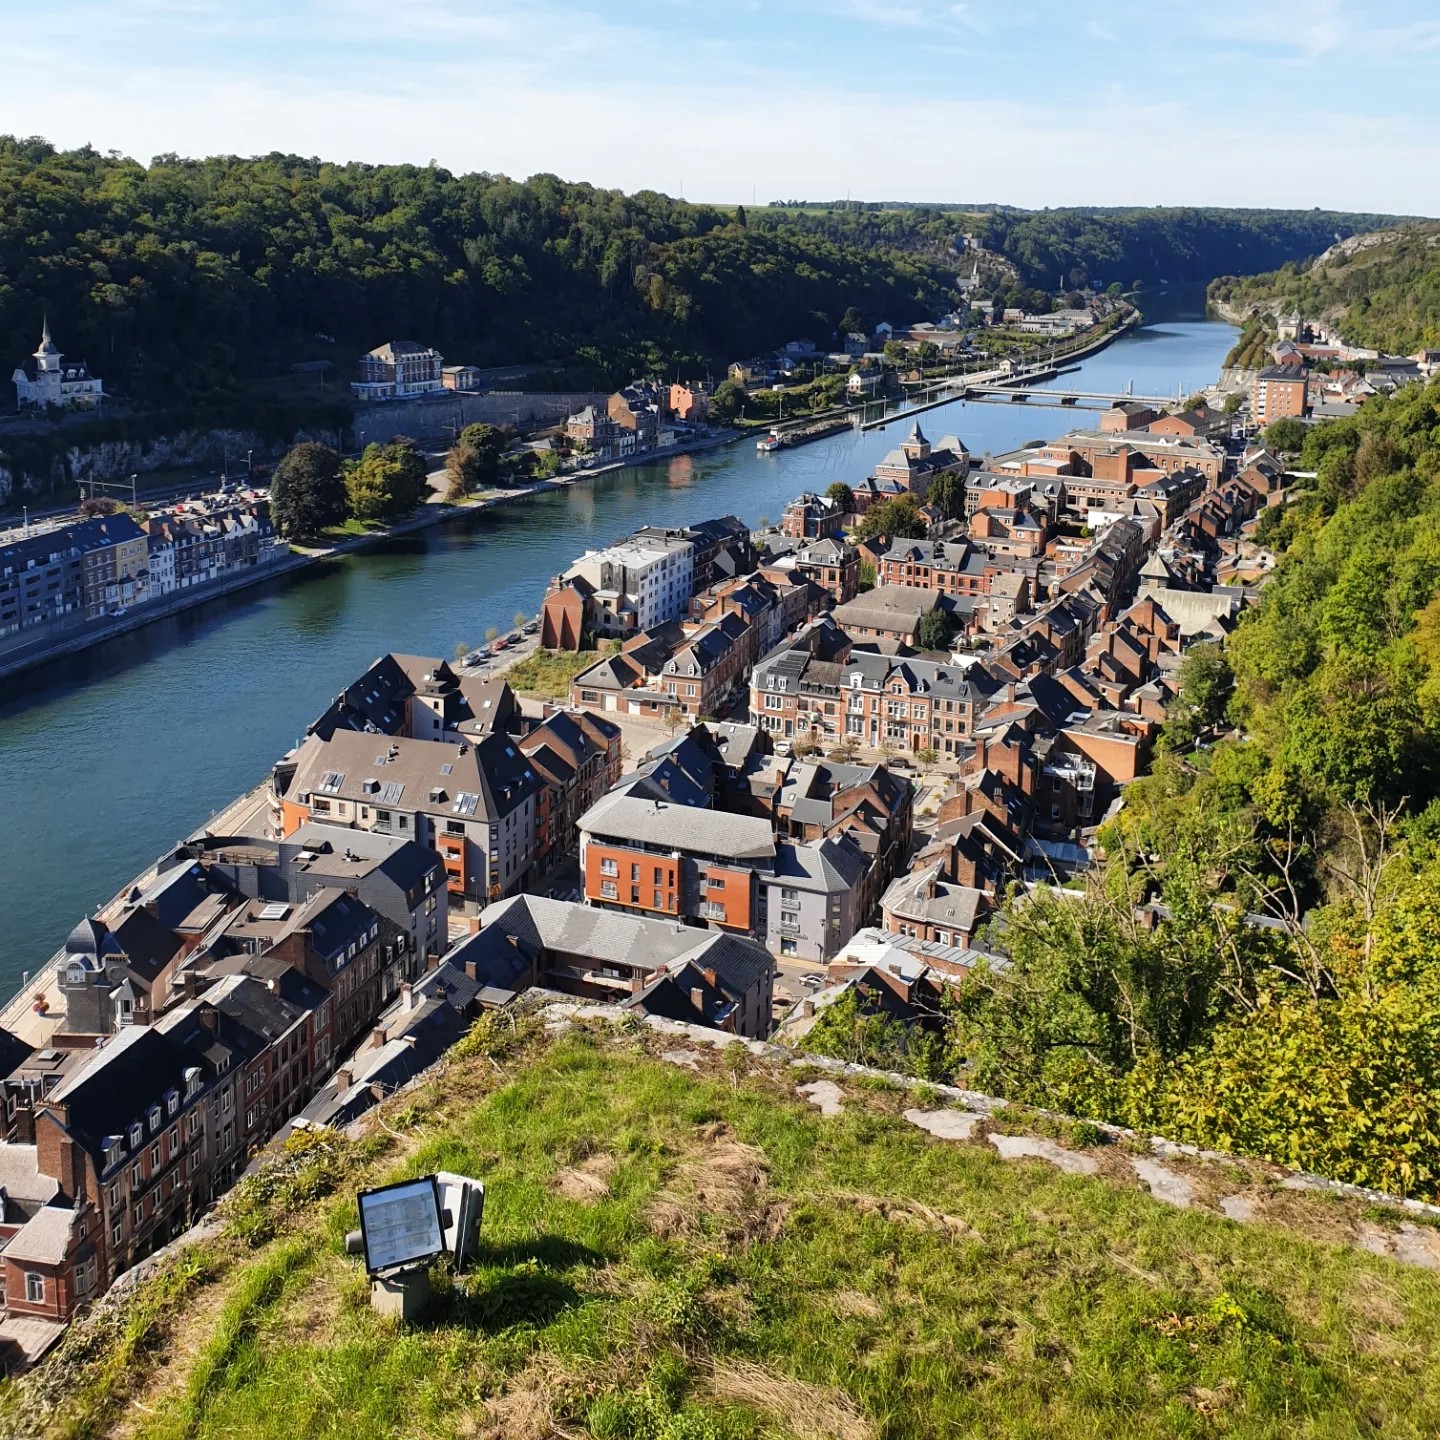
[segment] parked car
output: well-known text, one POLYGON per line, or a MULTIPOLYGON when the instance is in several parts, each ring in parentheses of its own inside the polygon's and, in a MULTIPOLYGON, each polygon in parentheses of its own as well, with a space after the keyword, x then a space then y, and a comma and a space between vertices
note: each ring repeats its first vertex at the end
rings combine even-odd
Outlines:
POLYGON ((800 977, 799 983, 810 988, 818 988, 823 987, 826 983, 826 977, 818 973, 808 973, 800 977))

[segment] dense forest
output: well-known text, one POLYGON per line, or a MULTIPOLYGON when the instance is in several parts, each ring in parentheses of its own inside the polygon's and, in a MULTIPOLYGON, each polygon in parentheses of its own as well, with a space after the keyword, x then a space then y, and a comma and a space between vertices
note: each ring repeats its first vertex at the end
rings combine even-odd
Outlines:
POLYGON ((1216 276, 1266 270, 1319 253, 1339 239, 1394 222, 1396 217, 1329 211, 1276 211, 1206 208, 1082 208, 1027 211, 998 206, 980 211, 944 206, 878 208, 856 204, 803 208, 787 203, 756 213, 766 224, 811 231, 838 243, 878 244, 942 259, 967 271, 974 259, 955 243, 962 234, 1013 268, 1019 283, 1051 292, 1091 284, 1207 283, 1216 276))
POLYGON ((1348 245, 1337 246, 1308 265, 1287 263, 1272 272, 1239 278, 1230 272, 1212 282, 1210 295, 1241 313, 1254 313, 1260 328, 1273 335, 1274 326, 1263 319, 1295 310, 1308 319, 1336 322, 1343 338, 1354 345, 1407 355, 1422 347, 1440 347, 1440 224, 1404 226, 1364 237, 1348 245))
MULTIPOLYGON (((1312 428, 1297 468, 1316 473, 1284 506, 1263 513, 1259 536, 1283 556, 1272 579, 1224 647, 1200 644, 1187 653, 1153 773, 1128 787, 1123 808, 1099 833, 1106 860, 1084 894, 1046 889, 1013 900, 994 936, 1009 964, 976 971, 962 987, 942 1032, 917 1046, 871 1021, 866 1041, 884 1057, 994 1093, 1431 1200, 1440 1199, 1440 478, 1440 382, 1367 404, 1356 416, 1312 428)), ((858 1019, 842 1011, 807 1042, 852 1055, 858 1019)))
POLYGON ((40 139, 0 138, 0 344, 16 360, 33 350, 45 313, 63 350, 88 361, 114 394, 146 404, 204 404, 283 376, 294 361, 331 358, 346 372, 357 354, 391 337, 430 340, 451 360, 480 364, 544 363, 577 380, 611 382, 645 369, 695 374, 802 333, 825 341, 850 311, 863 323, 931 317, 955 302, 955 274, 973 263, 956 243, 965 226, 995 255, 986 279, 996 291, 1017 282, 1051 291, 1088 279, 1209 279, 1219 272, 1263 269, 1314 251, 1376 218, 1313 213, 1180 211, 964 213, 935 209, 810 211, 693 206, 647 190, 630 196, 541 174, 521 183, 491 174, 455 175, 439 167, 343 165, 277 154, 249 159, 158 157, 149 165, 91 148, 61 153, 40 139))
POLYGON ((355 355, 389 338, 416 338, 436 344, 449 360, 480 364, 534 361, 560 365, 579 378, 612 382, 643 370, 703 370, 802 333, 824 342, 850 306, 868 320, 933 314, 952 301, 953 272, 913 253, 845 244, 809 231, 749 230, 743 213, 691 206, 648 191, 629 196, 540 174, 521 184, 489 173, 457 176, 437 167, 342 165, 276 154, 251 159, 159 157, 149 165, 88 149, 61 153, 41 140, 0 138, 0 344, 16 360, 34 349, 44 313, 64 351, 87 360, 112 391, 143 402, 206 402, 304 359, 333 358, 345 370, 355 355))

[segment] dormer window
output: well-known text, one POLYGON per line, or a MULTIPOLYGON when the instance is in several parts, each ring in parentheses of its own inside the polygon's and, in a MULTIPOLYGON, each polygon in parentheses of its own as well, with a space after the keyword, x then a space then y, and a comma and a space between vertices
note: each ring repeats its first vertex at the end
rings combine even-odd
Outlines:
POLYGON ((143 1143, 143 1128, 139 1122, 135 1122, 129 1127, 128 1134, 129 1144, 132 1149, 137 1148, 143 1143))
POLYGON ((162 1114, 159 1106, 152 1106, 149 1110, 147 1116, 148 1122, 152 1132, 160 1128, 162 1121, 162 1114))
POLYGON ((178 1111, 180 1103, 180 1097, 177 1091, 172 1090, 166 1093, 166 1108, 168 1116, 174 1116, 178 1111))

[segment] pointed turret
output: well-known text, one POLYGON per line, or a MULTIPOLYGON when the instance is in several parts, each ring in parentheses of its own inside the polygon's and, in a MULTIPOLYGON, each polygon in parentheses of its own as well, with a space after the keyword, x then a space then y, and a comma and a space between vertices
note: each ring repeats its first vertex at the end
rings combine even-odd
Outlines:
POLYGON ((39 371, 57 370, 60 368, 61 354, 53 342, 48 328, 48 314, 43 321, 40 345, 34 355, 39 371))

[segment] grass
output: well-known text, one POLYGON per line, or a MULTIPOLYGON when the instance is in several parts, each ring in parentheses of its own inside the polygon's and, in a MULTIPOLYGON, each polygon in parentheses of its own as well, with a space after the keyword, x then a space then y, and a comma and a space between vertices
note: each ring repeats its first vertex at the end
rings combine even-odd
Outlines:
POLYGON ((349 517, 342 523, 324 528, 322 533, 328 540, 340 540, 367 535, 386 529, 389 522, 377 520, 364 520, 353 517, 349 517))
MULTIPOLYGON (((467 1436, 531 1440, 556 1434, 613 1440, 876 1439, 939 1435, 1336 1437, 1433 1435, 1440 1420, 1440 1367, 1434 1363, 1440 1292, 1436 1276, 1278 1228, 1165 1208, 1135 1186, 999 1161, 989 1146, 938 1143, 896 1117, 915 1098, 847 1083, 846 1113, 828 1120, 794 1097, 797 1071, 733 1051, 699 1058, 699 1073, 662 1062, 654 1052, 679 1043, 636 1031, 580 1030, 496 1050, 496 1026, 439 1080, 390 1107, 377 1139, 299 1158, 284 1179, 247 1190, 227 1234, 191 1260, 187 1284, 162 1276, 131 1301, 143 1318, 100 1346, 71 1333, 81 1363, 68 1390, 41 1410, 44 1434, 154 1437, 467 1436), (424 1322, 405 1329, 370 1312, 363 1274, 342 1252, 358 1185, 442 1168, 483 1177, 488 1187, 482 1263, 461 1278, 435 1274, 436 1297, 424 1322)), ((26 1381, 0 1400, 0 1433, 19 1431, 26 1381)))
POLYGON ((601 652, 548 650, 538 648, 504 672, 505 678, 515 692, 544 699, 563 700, 568 699, 570 683, 575 676, 594 665, 601 657, 601 652))

